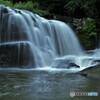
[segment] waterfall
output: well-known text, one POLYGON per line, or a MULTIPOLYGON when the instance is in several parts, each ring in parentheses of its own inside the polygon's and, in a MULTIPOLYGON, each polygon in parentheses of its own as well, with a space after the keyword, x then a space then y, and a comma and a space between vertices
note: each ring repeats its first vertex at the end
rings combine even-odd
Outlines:
MULTIPOLYGON (((68 56, 73 55, 73 57, 77 58, 77 55, 80 59, 80 56, 86 55, 83 51, 77 38, 75 34, 71 28, 66 24, 63 22, 62 22, 55 20, 48 20, 38 15, 31 12, 25 10, 13 9, 12 8, 1 5, 0 8, 0 45, 4 45, 6 46, 10 45, 15 44, 17 49, 19 49, 15 52, 19 52, 17 54, 18 63, 22 61, 19 61, 21 60, 20 57, 24 60, 25 57, 25 61, 23 61, 22 62, 26 63, 24 62, 28 61, 27 65, 29 66, 29 65, 37 67, 50 66, 54 60, 54 59, 59 58, 63 58, 64 56, 68 56), (26 49, 27 46, 25 45, 28 45, 29 50, 26 49), (23 48, 25 49, 20 49, 23 48), (23 53, 25 54, 20 54, 23 53)), ((80 64, 78 63, 80 62, 76 61, 77 64, 80 64)), ((4 51, 6 48, 5 46, 5 48, 4 51)))

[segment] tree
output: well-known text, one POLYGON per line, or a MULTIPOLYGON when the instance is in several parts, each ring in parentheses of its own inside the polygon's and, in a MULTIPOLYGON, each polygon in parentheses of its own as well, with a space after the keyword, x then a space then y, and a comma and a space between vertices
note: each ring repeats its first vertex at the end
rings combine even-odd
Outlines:
POLYGON ((96 8, 95 10, 96 6, 95 3, 96 5, 96 0, 69 0, 65 6, 66 9, 71 16, 75 15, 77 11, 78 13, 77 14, 80 13, 78 14, 82 13, 84 13, 80 15, 83 15, 80 17, 94 17, 95 16, 95 12, 96 8))

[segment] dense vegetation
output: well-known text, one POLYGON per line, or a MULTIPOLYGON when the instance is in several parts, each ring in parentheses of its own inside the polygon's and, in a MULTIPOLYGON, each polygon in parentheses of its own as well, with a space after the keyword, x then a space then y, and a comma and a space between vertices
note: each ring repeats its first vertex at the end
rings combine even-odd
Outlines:
POLYGON ((73 21, 72 23, 74 28, 80 39, 82 44, 83 44, 86 49, 93 49, 96 45, 98 42, 100 38, 99 32, 100 24, 100 12, 99 8, 100 4, 100 0, 23 0, 0 0, 0 4, 2 4, 15 8, 17 8, 29 10, 40 15, 48 18, 47 16, 51 17, 49 16, 53 15, 60 16, 64 18, 66 17, 64 16, 70 17, 74 20, 73 21))

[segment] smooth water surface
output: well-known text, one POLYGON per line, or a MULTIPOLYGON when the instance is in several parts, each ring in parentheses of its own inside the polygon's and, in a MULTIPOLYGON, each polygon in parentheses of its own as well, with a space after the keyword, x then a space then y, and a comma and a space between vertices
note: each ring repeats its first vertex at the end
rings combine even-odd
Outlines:
POLYGON ((66 71, 48 71, 42 70, 18 71, 7 71, 1 70, 0 73, 0 100, 99 100, 100 98, 100 77, 97 77, 99 73, 98 74, 94 73, 91 75, 87 77, 81 76, 83 75, 76 74, 66 73, 66 71), (94 91, 98 92, 99 95, 96 97, 89 97, 85 96, 75 97, 70 97, 70 93, 71 91, 80 92, 94 92, 94 91))

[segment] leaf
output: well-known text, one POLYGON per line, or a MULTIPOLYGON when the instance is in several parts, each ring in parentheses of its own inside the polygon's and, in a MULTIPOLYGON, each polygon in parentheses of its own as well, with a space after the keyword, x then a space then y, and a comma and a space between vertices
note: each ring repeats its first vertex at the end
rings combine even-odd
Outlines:
POLYGON ((94 36, 98 34, 96 32, 92 32, 88 35, 90 36, 94 36))

